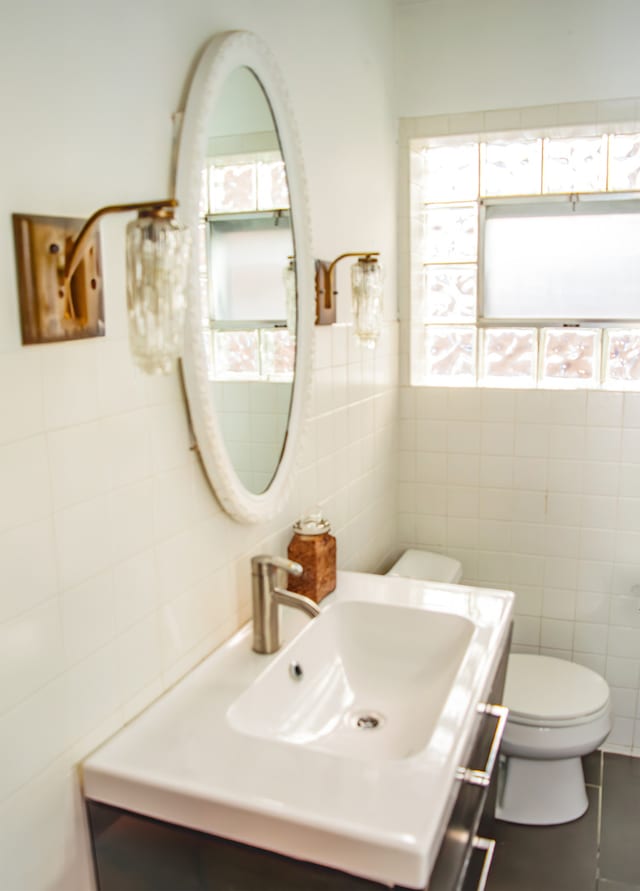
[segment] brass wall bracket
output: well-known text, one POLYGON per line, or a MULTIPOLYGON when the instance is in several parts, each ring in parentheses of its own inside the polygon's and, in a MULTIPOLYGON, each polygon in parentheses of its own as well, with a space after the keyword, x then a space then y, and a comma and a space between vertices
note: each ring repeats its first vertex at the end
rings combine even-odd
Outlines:
POLYGON ((334 299, 332 276, 330 274, 330 265, 327 261, 315 260, 315 267, 316 311, 316 325, 327 325, 336 323, 336 303, 334 299))
POLYGON ((336 320, 336 299, 337 293, 334 276, 336 264, 343 259, 350 257, 357 257, 367 261, 374 260, 379 256, 379 252, 348 252, 340 255, 330 263, 328 261, 316 260, 315 265, 316 315, 316 325, 323 325, 334 324, 336 320))
POLYGON ((13 223, 23 344, 33 344, 103 336, 105 329, 100 243, 96 224, 104 215, 137 210, 143 216, 171 217, 178 202, 174 199, 164 199, 159 201, 112 205, 101 208, 86 220, 71 218, 13 214, 13 223))
POLYGON ((23 344, 34 344, 100 336, 105 334, 101 252, 98 231, 93 231, 88 239, 83 256, 71 277, 65 277, 65 263, 84 224, 83 219, 14 214, 13 223, 16 257, 19 301, 23 344))

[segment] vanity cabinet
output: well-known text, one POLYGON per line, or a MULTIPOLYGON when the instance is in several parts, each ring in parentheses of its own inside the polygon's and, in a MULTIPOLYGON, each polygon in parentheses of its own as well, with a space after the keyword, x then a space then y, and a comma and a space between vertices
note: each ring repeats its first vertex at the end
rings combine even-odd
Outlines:
MULTIPOLYGON (((99 891, 382 891, 389 886, 332 869, 280 855, 139 815, 89 799, 87 803, 97 881, 99 891)), ((473 843, 477 836, 491 839, 496 795, 497 770, 493 770, 491 785, 485 786, 458 780, 459 789, 434 869, 425 891, 475 891, 482 886, 486 849, 474 850, 473 843)), ((496 719, 479 712, 466 766, 473 771, 483 771, 495 742, 496 719)), ((508 641, 494 679, 488 702, 502 702, 508 650, 508 641)), ((396 886, 399 891, 409 890, 396 886)))

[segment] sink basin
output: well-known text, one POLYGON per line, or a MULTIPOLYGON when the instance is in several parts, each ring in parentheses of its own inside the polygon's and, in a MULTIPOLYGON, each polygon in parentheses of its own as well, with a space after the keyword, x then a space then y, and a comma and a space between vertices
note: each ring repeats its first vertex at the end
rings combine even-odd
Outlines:
POLYGON ((232 706, 227 715, 232 726, 241 732, 361 759, 404 759, 425 748, 436 726, 474 631, 474 624, 464 617, 397 606, 356 601, 332 604, 288 647, 232 706))
POLYGON ((512 593, 354 572, 339 572, 336 591, 321 603, 321 615, 311 621, 297 610, 281 609, 283 649, 269 656, 252 652, 252 629, 249 623, 144 712, 83 762, 84 793, 88 798, 125 810, 332 868, 386 885, 420 889, 426 887, 458 789, 457 768, 465 764, 481 719, 477 707, 486 698, 509 632, 513 602, 512 593))

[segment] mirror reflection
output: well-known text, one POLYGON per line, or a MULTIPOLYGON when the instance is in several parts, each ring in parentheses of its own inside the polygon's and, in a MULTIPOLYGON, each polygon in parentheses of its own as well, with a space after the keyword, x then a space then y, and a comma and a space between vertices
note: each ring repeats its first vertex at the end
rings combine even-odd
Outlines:
POLYGON ((200 208, 199 272, 209 316, 203 323, 211 392, 225 445, 237 475, 249 491, 258 495, 267 489, 277 469, 285 442, 292 394, 295 353, 296 297, 293 236, 285 165, 272 112, 259 80, 249 68, 239 67, 227 78, 210 118, 206 154, 203 164, 200 208))

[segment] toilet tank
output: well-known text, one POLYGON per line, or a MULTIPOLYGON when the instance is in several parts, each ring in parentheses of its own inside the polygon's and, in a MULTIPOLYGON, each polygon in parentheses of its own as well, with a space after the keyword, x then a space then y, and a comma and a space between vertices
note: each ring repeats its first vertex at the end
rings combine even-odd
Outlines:
POLYGON ((462 578, 462 565, 458 560, 442 555, 419 549, 407 549, 386 574, 392 576, 398 576, 428 581, 451 583, 458 583, 462 578))

